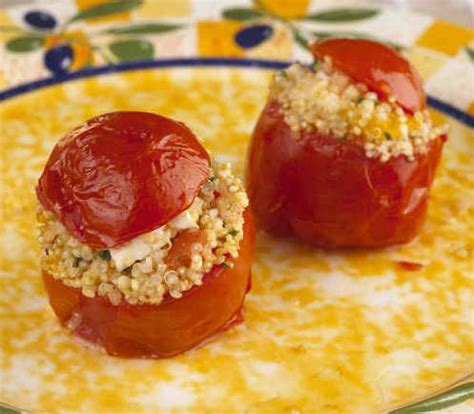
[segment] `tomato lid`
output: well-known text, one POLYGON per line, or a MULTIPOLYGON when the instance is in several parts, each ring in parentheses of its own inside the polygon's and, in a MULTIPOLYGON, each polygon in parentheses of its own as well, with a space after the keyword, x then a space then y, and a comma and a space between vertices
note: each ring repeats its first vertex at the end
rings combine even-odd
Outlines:
POLYGON ((393 49, 383 44, 371 40, 334 38, 316 42, 311 45, 311 51, 316 58, 330 57, 335 67, 345 73, 357 82, 362 82, 372 91, 378 94, 381 99, 386 99, 392 95, 401 107, 407 112, 412 113, 424 109, 426 105, 426 100, 421 79, 415 68, 399 53, 393 49))
POLYGON ((53 149, 36 188, 37 196, 44 208, 54 212, 66 228, 80 241, 94 248, 110 248, 157 228, 165 224, 190 206, 204 181, 208 178, 210 163, 209 156, 194 134, 182 123, 156 114, 141 112, 113 112, 93 118, 64 136, 53 149))

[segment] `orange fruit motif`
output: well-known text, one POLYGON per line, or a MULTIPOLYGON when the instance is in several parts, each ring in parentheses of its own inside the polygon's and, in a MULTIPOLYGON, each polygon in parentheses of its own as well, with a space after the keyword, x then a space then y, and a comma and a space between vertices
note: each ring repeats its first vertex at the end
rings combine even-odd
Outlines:
POLYGON ((93 64, 94 60, 92 49, 89 39, 83 31, 77 30, 66 33, 49 35, 45 39, 44 45, 46 50, 61 44, 69 44, 73 51, 73 61, 70 70, 74 71, 86 66, 93 64))

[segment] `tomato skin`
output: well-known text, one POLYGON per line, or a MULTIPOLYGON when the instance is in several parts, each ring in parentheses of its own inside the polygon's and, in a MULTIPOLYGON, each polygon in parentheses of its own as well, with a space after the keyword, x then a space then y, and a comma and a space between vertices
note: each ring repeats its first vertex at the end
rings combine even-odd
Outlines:
POLYGON ((290 129, 281 116, 278 103, 273 101, 266 105, 255 128, 249 150, 249 162, 247 172, 247 188, 257 225, 273 235, 293 235, 315 246, 326 248, 355 247, 379 247, 408 242, 418 234, 425 220, 430 189, 440 157, 444 140, 441 136, 431 142, 426 154, 419 154, 412 163, 403 156, 395 157, 384 163, 376 159, 366 157, 364 150, 356 144, 313 131, 303 133, 300 140, 295 140, 290 129))
POLYGON ((139 235, 153 230, 168 222, 191 205, 202 184, 208 177, 210 162, 208 154, 192 132, 182 123, 155 114, 142 112, 115 112, 93 118, 69 133, 55 146, 36 187, 37 196, 44 208, 54 212, 73 236, 82 242, 94 248, 111 248, 139 235))
POLYGON ((255 245, 255 229, 252 215, 249 209, 245 210, 244 237, 240 244, 239 257, 233 260, 234 267, 215 266, 210 272, 205 275, 201 286, 195 286, 176 300, 167 295, 159 305, 132 305, 124 301, 117 305, 112 305, 107 298, 97 296, 90 298, 83 295, 79 289, 67 286, 43 270, 43 279, 50 303, 60 322, 65 326, 74 314, 81 314, 82 320, 74 330, 74 334, 103 347, 109 355, 127 358, 160 358, 174 356, 199 345, 243 320, 242 308, 245 295, 250 288, 251 268, 255 245))
POLYGON ((199 243, 203 245, 207 243, 207 236, 205 231, 192 229, 190 230, 182 231, 174 238, 172 246, 164 260, 168 268, 176 269, 182 266, 187 267, 191 264, 192 254, 192 244, 199 243))
POLYGON ((328 39, 311 44, 311 51, 315 57, 320 58, 327 56, 331 57, 334 66, 356 81, 366 84, 369 89, 378 94, 381 99, 386 99, 390 96, 394 97, 400 106, 409 113, 413 113, 422 110, 426 107, 426 99, 421 79, 415 68, 402 56, 398 52, 387 46, 371 40, 355 39, 328 39))

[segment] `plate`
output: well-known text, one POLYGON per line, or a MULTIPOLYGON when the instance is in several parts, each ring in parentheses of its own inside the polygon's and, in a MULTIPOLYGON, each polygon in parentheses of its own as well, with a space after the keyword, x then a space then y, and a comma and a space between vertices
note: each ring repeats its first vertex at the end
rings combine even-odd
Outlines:
MULTIPOLYGON (((473 293, 473 161, 474 91, 472 79, 474 56, 474 31, 409 10, 386 7, 372 0, 159 0, 50 0, 38 6, 27 0, 0 10, 0 135, 3 144, 0 168, 2 255, 0 259, 0 327, 1 339, 0 404, 47 412, 138 412, 374 413, 422 398, 423 411, 447 407, 474 395, 474 381, 463 375, 474 372, 473 293), (247 140, 264 100, 271 71, 284 65, 281 61, 311 59, 304 40, 336 35, 378 39, 401 49, 423 76, 435 117, 448 122, 452 132, 434 190, 427 226, 418 241, 402 248, 368 252, 327 253, 308 249, 291 240, 277 241, 260 234, 254 274, 254 288, 247 302, 247 322, 206 347, 167 361, 122 361, 98 355, 61 332, 48 308, 38 275, 38 246, 34 239, 34 184, 51 147, 61 135, 86 118, 103 111, 128 108, 159 111, 189 123, 217 155, 232 162, 241 175, 244 171, 247 140), (400 269, 399 260, 416 260, 425 266, 418 273, 400 269), (280 62, 237 60, 242 59, 275 59, 280 62), (460 377, 462 385, 451 388, 460 377)), ((472 400, 443 413, 467 414, 474 405, 472 400)))
POLYGON ((472 352, 474 340, 474 321, 472 317, 472 297, 474 232, 473 180, 474 143, 468 115, 439 100, 431 99, 433 117, 450 125, 450 135, 432 192, 428 219, 422 235, 408 245, 381 250, 325 251, 308 248, 294 240, 275 239, 259 232, 252 288, 245 305, 245 322, 203 347, 168 360, 124 360, 106 356, 79 343, 61 329, 48 305, 39 274, 39 247, 35 239, 35 183, 53 145, 65 132, 96 114, 116 110, 141 110, 157 112, 183 121, 204 139, 205 146, 221 160, 230 161, 238 175, 243 176, 249 136, 266 98, 270 74, 284 63, 225 59, 182 59, 124 64, 112 68, 95 68, 58 78, 21 86, 1 94, 0 112, 2 145, 1 184, 3 218, 0 224, 0 235, 5 253, 1 264, 0 295, 2 340, 0 401, 22 409, 40 412, 129 412, 350 413, 357 414, 380 412, 439 390, 474 371, 472 352), (417 272, 402 267, 401 260, 422 264, 417 272))

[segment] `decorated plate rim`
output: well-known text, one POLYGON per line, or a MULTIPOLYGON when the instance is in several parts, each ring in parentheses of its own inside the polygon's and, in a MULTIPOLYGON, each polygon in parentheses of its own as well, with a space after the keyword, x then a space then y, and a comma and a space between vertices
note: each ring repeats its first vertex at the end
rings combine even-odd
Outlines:
MULTIPOLYGON (((70 81, 82 79, 108 74, 139 70, 154 69, 159 68, 210 67, 227 67, 282 70, 293 62, 287 61, 283 61, 260 59, 224 58, 199 58, 176 58, 129 62, 112 65, 99 66, 85 69, 59 76, 45 78, 30 82, 6 89, 0 92, 0 102, 31 92, 47 87, 65 83, 70 81)), ((451 117, 469 127, 474 128, 474 117, 450 104, 436 98, 428 94, 427 101, 429 106, 451 117)))

